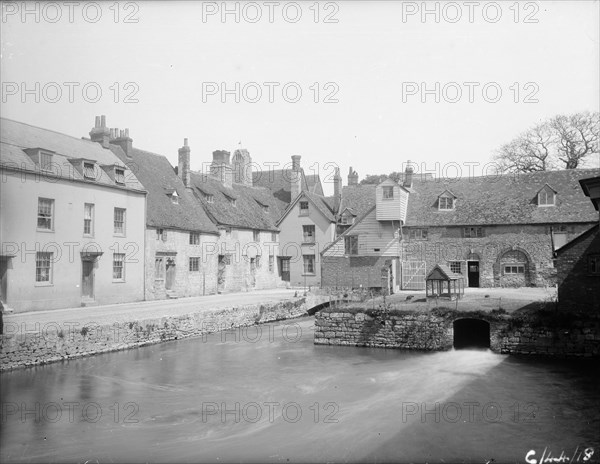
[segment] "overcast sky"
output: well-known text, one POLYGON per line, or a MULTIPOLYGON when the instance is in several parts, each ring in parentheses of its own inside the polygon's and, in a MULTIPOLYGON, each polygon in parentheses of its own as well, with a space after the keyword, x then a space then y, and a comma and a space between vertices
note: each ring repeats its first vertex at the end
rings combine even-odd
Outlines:
POLYGON ((558 114, 600 110, 599 9, 598 1, 484 2, 427 2, 430 13, 423 16, 423 2, 331 2, 227 3, 230 13, 222 17, 222 2, 154 2, 62 4, 28 3, 29 13, 24 15, 22 2, 2 4, 2 116, 76 136, 88 136, 96 115, 106 114, 109 127, 129 128, 134 146, 166 155, 174 165, 184 137, 189 139, 194 170, 211 160, 213 149, 235 150, 240 140, 259 166, 289 163, 291 154, 301 155, 304 170, 316 172, 317 162, 323 179, 331 176, 333 163, 340 166, 345 183, 349 165, 358 171, 361 180, 367 173, 386 173, 401 169, 408 159, 433 171, 438 161, 441 173, 451 175, 454 168, 442 170, 443 163, 456 162, 467 173, 469 163, 489 163, 494 149, 537 122, 558 114))

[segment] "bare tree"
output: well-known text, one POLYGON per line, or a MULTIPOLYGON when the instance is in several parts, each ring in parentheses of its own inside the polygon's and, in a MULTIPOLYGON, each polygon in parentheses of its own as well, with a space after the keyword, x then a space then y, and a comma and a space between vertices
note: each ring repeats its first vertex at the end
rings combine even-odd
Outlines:
POLYGON ((568 116, 561 115, 541 123, 521 134, 512 141, 500 147, 496 152, 495 159, 501 165, 502 169, 507 171, 530 172, 557 169, 574 169, 580 166, 590 155, 599 153, 598 146, 598 134, 600 126, 599 113, 584 112, 568 116))
POLYGON ((585 158, 589 155, 599 153, 598 145, 600 124, 599 113, 584 112, 568 116, 557 116, 550 121, 550 125, 556 137, 557 158, 563 163, 566 169, 576 169, 585 158))

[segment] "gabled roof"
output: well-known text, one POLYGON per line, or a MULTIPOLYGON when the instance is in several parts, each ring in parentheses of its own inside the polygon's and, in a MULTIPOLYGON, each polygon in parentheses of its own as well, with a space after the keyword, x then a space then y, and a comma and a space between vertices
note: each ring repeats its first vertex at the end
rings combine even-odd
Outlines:
POLYGON ((124 163, 109 150, 103 148, 100 144, 84 139, 77 138, 57 132, 4 118, 0 118, 1 165, 8 168, 12 167, 24 170, 40 172, 29 153, 34 153, 31 149, 40 148, 46 151, 52 152, 52 172, 49 177, 86 182, 90 184, 100 184, 119 189, 125 189, 141 191, 145 190, 132 171, 127 169, 124 163), (85 180, 82 174, 74 168, 72 163, 79 163, 84 160, 96 162, 98 166, 95 180, 85 180), (126 169, 125 185, 117 185, 104 169, 100 169, 102 165, 118 165, 126 169))
POLYGON ((579 188, 579 179, 600 174, 599 169, 587 170, 573 170, 549 171, 515 175, 505 175, 498 177, 466 177, 458 179, 415 179, 409 195, 406 226, 435 226, 513 224, 568 223, 577 222, 594 222, 598 220, 597 213, 592 205, 579 188), (545 184, 552 185, 557 192, 556 206, 540 208, 537 204, 537 193, 545 184), (438 212, 436 204, 440 191, 451 190, 458 200, 454 210, 438 212))
POLYGON ((441 278, 448 280, 456 280, 464 278, 461 274, 455 273, 451 271, 447 265, 440 264, 436 264, 431 271, 427 274, 426 280, 433 279, 439 280, 441 278))
POLYGON ((559 193, 547 183, 545 183, 537 192, 538 195, 542 190, 546 189, 550 189, 551 190, 555 193, 559 193))
MULTIPOLYGON (((171 164, 165 156, 134 148, 131 152, 130 165, 148 192, 147 199, 147 211, 146 224, 152 227, 174 229, 217 234, 218 230, 204 211, 193 195, 186 189, 182 181, 176 174, 171 164), (174 204, 168 195, 177 192, 178 204, 174 204)), ((109 149, 124 162, 128 158, 120 146, 111 144, 109 149)))
POLYGON ((276 223, 277 227, 279 225, 299 201, 304 198, 308 200, 325 218, 331 222, 335 222, 335 216, 333 210, 325 197, 304 191, 299 194, 288 206, 285 210, 282 215, 276 223))
POLYGON ((222 182, 208 175, 196 172, 191 172, 191 182, 198 201, 215 224, 222 226, 269 231, 278 231, 276 223, 287 205, 274 197, 270 191, 264 188, 256 187, 250 187, 239 184, 233 183, 231 188, 224 186, 222 182), (203 199, 202 193, 213 196, 213 202, 209 203, 203 199), (236 199, 235 206, 228 201, 227 197, 236 199), (261 204, 268 207, 268 211, 265 212, 261 204))
POLYGON ((321 256, 330 248, 335 244, 341 240, 343 240, 347 236, 352 235, 351 232, 371 213, 376 209, 376 205, 374 203, 368 210, 364 211, 362 215, 357 219, 356 219, 352 225, 341 234, 337 236, 335 240, 328 245, 321 251, 321 256))
MULTIPOLYGON (((285 203, 289 203, 293 200, 291 197, 291 181, 294 175, 292 169, 282 169, 278 170, 269 170, 254 172, 252 173, 253 183, 253 187, 262 187, 268 189, 275 198, 285 203)), ((306 177, 302 168, 301 170, 301 191, 308 191, 309 189, 306 177)))
POLYGON ((324 196, 324 194, 320 177, 317 173, 312 175, 305 175, 306 182, 308 191, 315 194, 319 195, 324 196))
POLYGON ((444 197, 450 196, 454 198, 457 198, 457 196, 449 190, 447 189, 446 189, 438 195, 438 199, 440 197, 446 196, 444 197))

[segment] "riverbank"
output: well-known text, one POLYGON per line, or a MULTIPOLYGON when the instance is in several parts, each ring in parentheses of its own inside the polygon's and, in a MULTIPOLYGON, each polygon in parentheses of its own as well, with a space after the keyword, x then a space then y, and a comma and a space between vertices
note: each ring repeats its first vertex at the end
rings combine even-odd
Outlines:
POLYGON ((0 371, 44 364, 85 356, 128 349, 183 338, 200 336, 228 329, 299 317, 307 314, 307 310, 325 301, 323 296, 308 294, 304 296, 299 292, 278 290, 274 291, 225 295, 175 300, 158 301, 121 305, 115 305, 17 314, 5 316, 4 334, 0 336, 0 371))

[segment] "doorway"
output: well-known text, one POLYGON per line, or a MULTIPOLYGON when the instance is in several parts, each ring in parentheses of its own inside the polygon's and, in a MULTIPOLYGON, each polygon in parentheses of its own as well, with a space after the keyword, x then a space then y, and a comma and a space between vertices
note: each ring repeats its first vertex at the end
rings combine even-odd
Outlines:
POLYGON ((281 278, 282 281, 290 282, 290 258, 288 257, 280 257, 278 258, 279 262, 279 274, 281 278))
POLYGON ((467 261, 467 267, 468 287, 480 287, 480 267, 478 261, 467 261))
POLYGON ((453 324, 454 332, 454 349, 477 348, 490 348, 490 326, 489 322, 479 319, 465 318, 461 319, 455 320, 453 324))
POLYGON ((166 272, 165 289, 170 291, 173 287, 175 282, 176 269, 175 260, 172 258, 168 258, 166 264, 166 272))
POLYGON ((94 260, 85 259, 87 260, 82 260, 82 297, 87 298, 94 299, 94 260))
POLYGON ((8 258, 4 257, 0 257, 0 299, 3 303, 7 303, 7 291, 8 282, 7 284, 8 276, 8 258))

